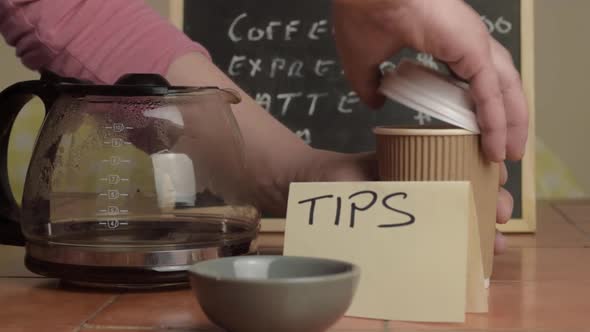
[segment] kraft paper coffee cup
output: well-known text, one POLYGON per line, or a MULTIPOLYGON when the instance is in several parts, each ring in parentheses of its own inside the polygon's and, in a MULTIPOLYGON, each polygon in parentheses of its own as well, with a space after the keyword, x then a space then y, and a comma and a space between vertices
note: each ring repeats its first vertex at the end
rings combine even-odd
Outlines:
POLYGON ((472 186, 477 213, 484 272, 485 278, 490 278, 492 273, 494 242, 496 229, 496 209, 499 186, 499 164, 487 161, 481 148, 480 129, 476 120, 475 106, 471 97, 468 85, 412 60, 403 60, 395 69, 385 74, 379 90, 386 96, 414 110, 431 116, 446 124, 438 126, 422 126, 393 125, 374 128, 380 180, 389 181, 469 181, 472 186))
POLYGON ((496 225, 496 209, 499 184, 499 167, 497 163, 488 162, 482 151, 480 141, 480 135, 461 129, 412 128, 408 127, 376 127, 374 131, 376 138, 376 148, 379 176, 381 180, 388 181, 471 181, 478 220, 484 272, 484 277, 489 278, 492 272, 493 254, 496 225))

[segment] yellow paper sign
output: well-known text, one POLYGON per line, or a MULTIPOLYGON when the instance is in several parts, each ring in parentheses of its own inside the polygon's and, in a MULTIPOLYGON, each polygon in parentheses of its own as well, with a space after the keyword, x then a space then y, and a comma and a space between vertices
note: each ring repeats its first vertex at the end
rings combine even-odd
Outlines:
POLYGON ((433 322, 464 322, 465 312, 487 312, 487 298, 484 282, 478 227, 470 183, 466 182, 339 182, 335 183, 293 183, 290 189, 285 236, 284 255, 328 258, 348 261, 361 266, 361 277, 357 292, 347 315, 360 317, 393 320, 433 322))

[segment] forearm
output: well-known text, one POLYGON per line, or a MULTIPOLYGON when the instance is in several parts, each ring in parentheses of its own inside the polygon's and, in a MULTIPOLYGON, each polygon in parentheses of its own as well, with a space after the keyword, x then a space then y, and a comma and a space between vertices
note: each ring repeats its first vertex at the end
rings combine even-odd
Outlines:
POLYGON ((420 1, 414 0, 365 0, 361 1, 355 0, 332 0, 334 10, 343 10, 352 11, 361 16, 363 16, 368 19, 375 15, 383 16, 393 12, 395 12, 411 5, 416 5, 420 1))
POLYGON ((309 158, 314 158, 315 151, 306 144, 265 110, 261 107, 208 59, 196 52, 179 58, 172 62, 166 77, 172 84, 198 86, 216 86, 226 88, 231 88, 239 92, 243 100, 238 104, 233 106, 233 111, 245 143, 246 164, 255 185, 254 191, 257 201, 269 212, 283 213, 289 183, 294 180, 309 178, 308 174, 302 174, 309 171, 309 158))
POLYGON ((8 43, 16 48, 16 53, 27 67, 34 70, 49 69, 63 76, 69 76, 101 83, 112 83, 125 73, 140 72, 164 73, 172 60, 190 52, 208 53, 203 47, 191 40, 162 18, 142 0, 119 0, 97 1, 73 0, 0 0, 0 32, 8 43))

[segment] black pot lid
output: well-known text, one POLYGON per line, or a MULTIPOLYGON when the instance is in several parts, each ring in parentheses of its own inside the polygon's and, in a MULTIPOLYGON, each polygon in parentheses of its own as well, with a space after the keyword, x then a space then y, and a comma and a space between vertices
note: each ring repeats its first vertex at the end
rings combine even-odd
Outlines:
POLYGON ((158 74, 146 73, 130 73, 122 76, 112 85, 102 85, 69 77, 62 77, 53 73, 45 70, 42 74, 41 80, 48 82, 55 86, 59 92, 79 96, 91 95, 94 96, 162 96, 195 92, 210 89, 219 89, 215 87, 172 86, 163 76, 158 74))

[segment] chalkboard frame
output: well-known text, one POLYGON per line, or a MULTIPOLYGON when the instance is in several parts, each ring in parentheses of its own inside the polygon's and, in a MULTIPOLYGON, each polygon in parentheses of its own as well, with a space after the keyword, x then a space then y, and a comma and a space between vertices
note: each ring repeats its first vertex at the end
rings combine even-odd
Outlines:
MULTIPOLYGON (((534 44, 534 0, 521 0, 521 77, 529 108, 529 114, 530 124, 527 145, 527 152, 521 161, 522 173, 521 185, 522 191, 522 218, 512 218, 508 224, 497 226, 498 230, 508 233, 534 233, 537 227, 536 218, 535 165, 535 80, 534 75, 535 71, 534 44)), ((183 31, 184 7, 184 0, 174 0, 169 2, 169 21, 180 30, 183 31)), ((284 232, 284 222, 276 222, 282 219, 262 219, 261 232, 284 232)))

